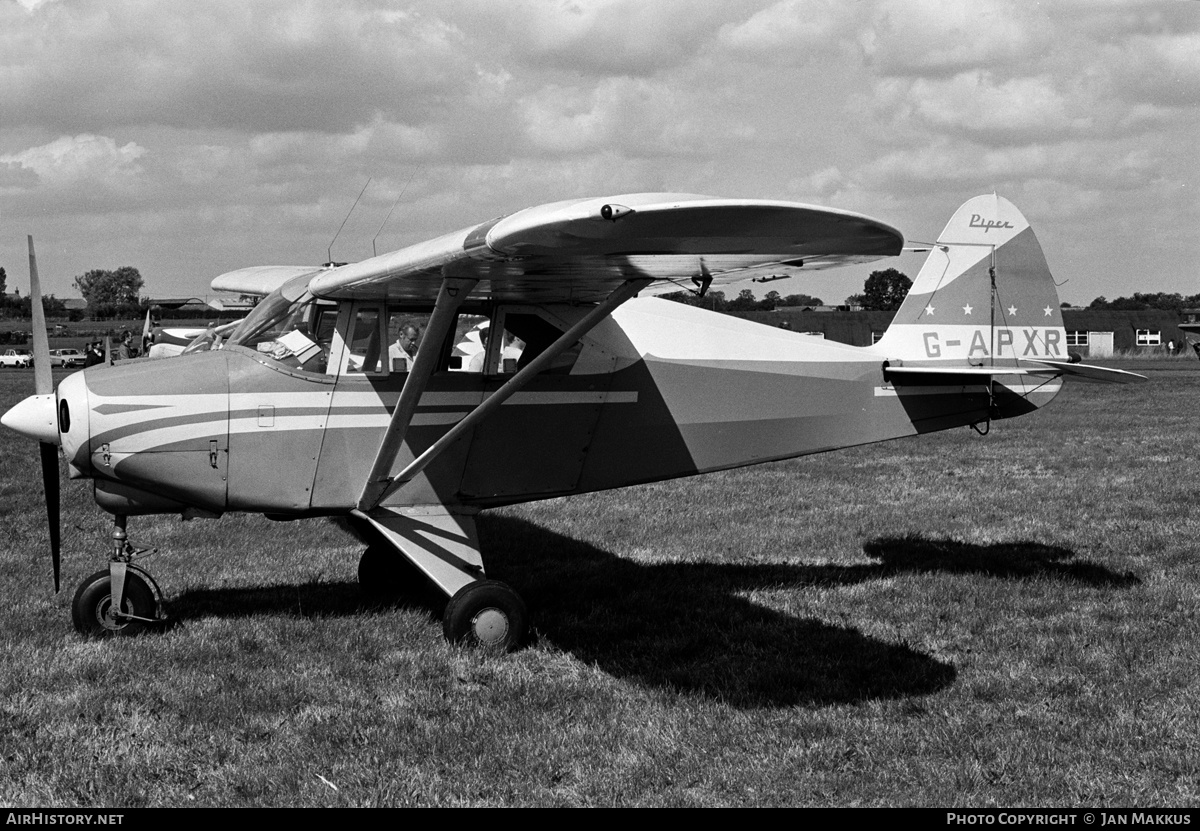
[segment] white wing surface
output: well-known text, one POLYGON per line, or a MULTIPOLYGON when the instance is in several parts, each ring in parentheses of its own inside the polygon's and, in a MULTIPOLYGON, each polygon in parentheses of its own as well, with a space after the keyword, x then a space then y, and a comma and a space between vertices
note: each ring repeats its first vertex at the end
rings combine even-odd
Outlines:
MULTIPOLYGON (((471 296, 515 302, 590 302, 600 300, 627 279, 645 277, 693 288, 692 279, 711 277, 714 286, 759 275, 791 275, 807 270, 898 255, 903 236, 893 227, 859 214, 789 202, 722 199, 692 195, 650 193, 572 200, 539 206, 364 261, 330 269, 314 269, 308 289, 318 297, 432 301, 436 296, 443 274, 480 280, 471 296)), ((220 276, 212 285, 224 291, 246 291, 249 284, 300 276, 302 267, 269 267, 260 273, 247 269, 220 276)))
POLYGON ((220 275, 211 282, 212 291, 250 295, 266 296, 289 280, 308 274, 317 274, 323 269, 311 266, 258 266, 240 269, 220 275))

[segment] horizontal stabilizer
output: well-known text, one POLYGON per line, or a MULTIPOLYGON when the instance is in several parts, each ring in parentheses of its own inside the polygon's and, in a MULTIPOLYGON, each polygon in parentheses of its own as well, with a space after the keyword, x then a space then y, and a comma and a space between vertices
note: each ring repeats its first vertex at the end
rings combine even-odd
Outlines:
POLYGON ((1011 366, 975 366, 946 365, 942 366, 885 366, 885 378, 889 381, 905 384, 925 386, 947 386, 987 384, 992 377, 1001 375, 1010 376, 1044 375, 1049 373, 1011 366))
POLYGON ((933 366, 887 366, 884 373, 888 378, 915 384, 930 384, 934 383, 946 385, 982 383, 988 377, 1005 375, 1054 377, 1068 375, 1087 381, 1114 383, 1139 383, 1148 380, 1145 376, 1122 370, 1059 361, 1023 360, 1020 366, 957 366, 953 365, 933 366))
POLYGON ((1118 369, 1058 361, 1045 360, 1025 361, 1025 363, 1045 366, 1051 369, 1056 373, 1066 374, 1081 380, 1108 383, 1140 383, 1148 380, 1146 376, 1118 369))

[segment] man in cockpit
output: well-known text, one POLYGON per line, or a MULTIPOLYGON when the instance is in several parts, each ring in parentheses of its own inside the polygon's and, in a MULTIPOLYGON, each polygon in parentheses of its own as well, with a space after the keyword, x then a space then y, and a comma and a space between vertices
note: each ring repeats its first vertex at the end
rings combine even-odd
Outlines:
POLYGON ((410 371, 419 345, 420 331, 414 324, 410 323, 402 327, 395 342, 389 346, 389 358, 392 372, 405 372, 410 371))

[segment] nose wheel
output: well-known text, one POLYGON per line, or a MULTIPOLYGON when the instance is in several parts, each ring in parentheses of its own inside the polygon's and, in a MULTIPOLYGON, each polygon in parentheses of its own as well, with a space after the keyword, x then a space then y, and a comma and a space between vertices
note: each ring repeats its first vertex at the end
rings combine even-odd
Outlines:
POLYGON ((79 585, 72 602, 72 617, 75 628, 82 635, 101 638, 136 635, 163 621, 160 611, 161 592, 151 576, 141 567, 131 564, 134 558, 147 553, 148 549, 135 549, 129 544, 126 532, 126 516, 116 514, 114 518, 113 541, 109 567, 92 574, 79 585))
POLYGON ((518 594, 505 584, 497 581, 484 580, 468 584, 458 591, 448 602, 443 618, 443 632, 448 641, 476 646, 495 652, 510 652, 524 640, 527 628, 527 611, 524 603, 518 594))
POLYGON ((108 568, 92 574, 80 584, 75 594, 72 605, 72 615, 74 626, 79 633, 91 637, 129 636, 141 633, 156 621, 157 605, 155 594, 146 581, 136 572, 131 570, 125 577, 120 613, 114 608, 111 576, 108 568))

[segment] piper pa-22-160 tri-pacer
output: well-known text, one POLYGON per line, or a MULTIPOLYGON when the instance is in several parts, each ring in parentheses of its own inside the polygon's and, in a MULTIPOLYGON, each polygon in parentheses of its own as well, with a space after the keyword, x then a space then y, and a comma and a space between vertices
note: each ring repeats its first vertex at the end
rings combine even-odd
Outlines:
MULTIPOLYGON (((1012 203, 993 195, 973 198, 953 214, 882 340, 867 348, 838 344, 638 293, 686 286, 698 290, 758 276, 780 276, 900 254, 904 239, 894 228, 862 215, 792 203, 665 194, 636 194, 542 205, 369 260, 341 266, 248 268, 217 277, 212 288, 264 296, 234 331, 178 357, 93 366, 51 386, 43 321, 35 321, 37 391, 2 417, 4 424, 41 442, 55 580, 58 587, 58 452, 64 455, 72 478, 91 478, 97 503, 115 516, 110 565, 82 582, 73 602, 74 624, 84 634, 133 633, 162 618, 162 596, 126 536, 127 516, 163 513, 209 518, 233 511, 258 512, 275 519, 344 516, 369 543, 359 567, 360 580, 373 584, 419 570, 449 598, 443 619, 446 638, 508 649, 520 642, 528 626, 525 605, 509 586, 486 578, 474 520, 480 509, 720 470, 1026 414, 1051 401, 1067 375, 1106 381, 1143 380, 1131 373, 1083 365, 1068 353, 1055 285, 1032 228, 1012 203), (490 323, 469 363, 454 349, 459 315, 484 316, 490 323), (389 335, 416 318, 425 326, 416 353, 399 354, 389 335)), ((31 239, 32 291, 39 292, 31 239)))

